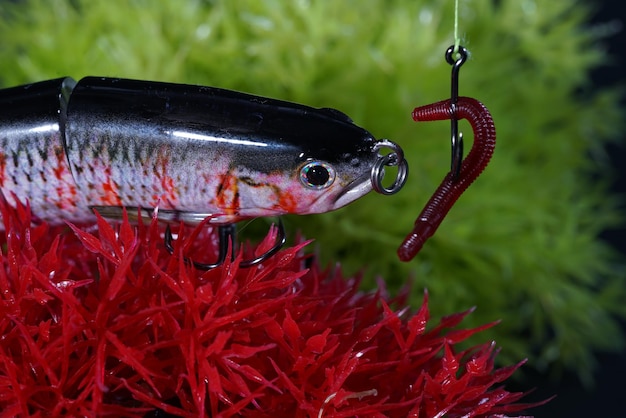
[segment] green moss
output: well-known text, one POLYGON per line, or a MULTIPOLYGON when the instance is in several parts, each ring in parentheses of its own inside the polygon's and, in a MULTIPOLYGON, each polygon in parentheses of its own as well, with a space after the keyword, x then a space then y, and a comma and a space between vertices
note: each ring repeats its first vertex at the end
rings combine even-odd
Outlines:
MULTIPOLYGON (((575 0, 535 0, 467 1, 462 3, 460 27, 472 56, 461 71, 461 94, 478 98, 492 109, 500 139, 493 164, 459 202, 416 260, 406 265, 398 262, 394 252, 424 204, 447 170, 449 123, 415 124, 410 119, 411 108, 447 97, 450 69, 443 59, 443 51, 452 42, 453 2, 360 0, 336 2, 284 1, 144 1, 28 0, 0 3, 0 84, 7 86, 66 75, 103 75, 213 85, 343 110, 377 136, 397 140, 406 150, 412 171, 405 189, 391 198, 373 194, 334 214, 287 218, 288 227, 316 239, 322 259, 341 262, 348 271, 367 268, 368 278, 379 274, 397 288, 412 275, 417 301, 424 286, 430 290, 434 314, 444 314, 478 305, 480 310, 470 319, 477 323, 500 318, 504 320, 491 334, 504 347, 502 361, 531 356, 530 363, 542 371, 550 366, 574 369, 587 381, 593 366, 593 350, 623 348, 623 339, 614 317, 625 316, 625 265, 598 237, 601 231, 623 222, 616 200, 606 193, 603 145, 623 128, 617 103, 621 92, 592 90, 588 80, 589 71, 607 60, 598 44, 603 29, 585 26, 589 8, 575 0)), ((469 140, 470 127, 461 125, 469 140)))

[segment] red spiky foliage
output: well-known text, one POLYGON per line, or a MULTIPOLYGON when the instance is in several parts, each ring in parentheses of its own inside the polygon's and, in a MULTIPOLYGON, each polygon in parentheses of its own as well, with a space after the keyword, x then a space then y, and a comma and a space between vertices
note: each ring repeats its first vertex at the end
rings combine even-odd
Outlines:
MULTIPOLYGON (((180 229, 174 256, 165 252, 161 227, 158 223, 132 225, 126 220, 115 226, 100 218, 92 229, 32 223, 28 206, 12 208, 2 201, 0 207, 6 232, 1 233, 2 255, 0 273, 0 410, 3 416, 149 416, 342 417, 501 417, 529 406, 516 403, 522 395, 498 387, 519 365, 494 370, 495 347, 491 342, 462 352, 454 346, 487 326, 468 330, 454 329, 468 312, 452 315, 428 329, 427 297, 419 310, 410 315, 403 295, 391 300, 383 289, 375 293, 358 292, 359 279, 343 277, 339 269, 322 270, 302 253, 304 243, 285 249, 256 268, 239 268, 240 256, 211 271, 197 271, 182 260, 181 255, 214 257, 217 244, 199 229, 190 234, 180 229)), ((260 253, 270 247, 276 232, 272 231, 255 250, 260 253)))

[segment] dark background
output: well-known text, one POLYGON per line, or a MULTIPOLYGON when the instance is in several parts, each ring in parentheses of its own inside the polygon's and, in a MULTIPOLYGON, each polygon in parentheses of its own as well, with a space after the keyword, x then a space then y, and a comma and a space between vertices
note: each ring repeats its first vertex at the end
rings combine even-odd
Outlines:
MULTIPOLYGON (((552 401, 545 405, 528 411, 537 418, 556 417, 626 417, 626 352, 615 354, 599 354, 599 367, 595 376, 596 384, 591 388, 584 388, 574 374, 566 374, 557 382, 545 376, 535 375, 529 385, 537 389, 526 399, 534 401, 556 396, 552 401)), ((597 69, 592 75, 593 82, 597 87, 617 86, 626 87, 626 0, 598 0, 590 2, 596 7, 597 12, 589 18, 591 22, 620 22, 621 30, 604 42, 613 61, 610 65, 597 69)), ((626 197, 626 131, 617 143, 609 146, 608 151, 614 167, 615 180, 613 184, 614 192, 626 197)), ((603 237, 612 244, 626 257, 626 228, 619 230, 607 231, 603 237)), ((626 335, 626 322, 622 326, 626 335)))

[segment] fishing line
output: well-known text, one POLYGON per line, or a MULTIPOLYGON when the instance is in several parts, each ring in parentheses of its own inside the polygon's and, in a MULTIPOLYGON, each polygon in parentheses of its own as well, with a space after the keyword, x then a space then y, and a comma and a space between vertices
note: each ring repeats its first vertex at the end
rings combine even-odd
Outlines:
POLYGON ((453 51, 454 57, 458 59, 460 57, 459 52, 460 42, 460 38, 458 34, 459 18, 459 0, 455 0, 454 22, 453 27, 454 27, 453 31, 454 35, 454 47, 453 51))

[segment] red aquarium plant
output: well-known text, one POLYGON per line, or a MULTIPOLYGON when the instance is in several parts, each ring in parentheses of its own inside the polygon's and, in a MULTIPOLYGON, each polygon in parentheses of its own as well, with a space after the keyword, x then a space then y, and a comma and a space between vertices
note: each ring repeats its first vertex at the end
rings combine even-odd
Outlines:
POLYGON ((1 233, 2 261, 0 272, 0 409, 2 416, 197 416, 296 417, 504 417, 530 406, 518 403, 522 393, 511 393, 500 386, 520 365, 494 369, 495 348, 493 342, 462 351, 456 344, 493 324, 467 330, 455 328, 470 311, 446 317, 430 328, 427 296, 418 312, 410 313, 404 294, 390 299, 382 286, 376 293, 358 291, 359 278, 344 278, 338 268, 320 269, 316 262, 301 252, 306 242, 285 249, 259 266, 245 269, 238 266, 243 253, 261 253, 274 243, 273 229, 259 246, 242 250, 236 259, 210 271, 199 271, 187 265, 182 256, 212 257, 218 246, 202 228, 190 233, 181 228, 173 256, 164 251, 162 228, 158 223, 131 225, 127 219, 114 227, 100 217, 95 228, 51 227, 44 223, 32 223, 28 206, 9 207, 4 200, 0 204, 5 231, 1 233))

